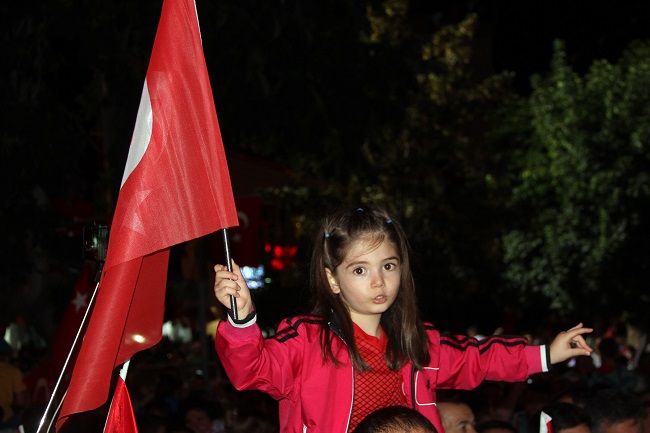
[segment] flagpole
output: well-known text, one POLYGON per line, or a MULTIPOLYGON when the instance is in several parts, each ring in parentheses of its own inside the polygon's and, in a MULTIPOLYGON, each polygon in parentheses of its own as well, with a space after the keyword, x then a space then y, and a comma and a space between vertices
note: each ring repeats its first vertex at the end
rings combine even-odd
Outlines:
MULTIPOLYGON (((67 394, 67 389, 63 397, 60 402, 54 414, 55 415, 60 412, 63 403, 67 394)), ((51 430, 52 426, 56 420, 56 416, 53 416, 50 421, 46 430, 44 431, 48 432, 51 430)))
MULTIPOLYGON (((211 86, 202 45, 195 0, 164 0, 162 7, 119 194, 112 220, 106 266, 108 270, 102 275, 102 297, 98 293, 68 387, 68 393, 57 421, 57 428, 61 428, 71 415, 100 407, 105 402, 110 390, 112 375, 118 364, 135 353, 149 348, 160 341, 164 311, 170 250, 172 246, 239 224, 211 86), (136 334, 145 338, 132 340, 136 334)), ((130 422, 116 419, 116 433, 121 421, 130 422)), ((126 388, 120 380, 120 388, 126 388)))
MULTIPOLYGON (((49 401, 42 418, 41 419, 36 433, 40 433, 45 421, 47 415, 51 408, 55 396, 61 383, 62 379, 80 336, 82 331, 83 330, 98 291, 99 281, 98 281, 94 290, 91 298, 85 312, 79 328, 73 342, 55 386, 50 397, 49 401)), ((65 398, 65 394, 60 402, 62 403, 65 398)), ((61 405, 58 406, 57 413, 61 406, 61 405)), ((98 276, 98 278, 101 272, 101 267, 98 276)), ((57 415, 54 412, 53 418, 57 415)))
MULTIPOLYGON (((120 378, 125 382, 126 382, 126 377, 128 373, 128 369, 130 364, 130 360, 129 358, 122 366, 119 373, 120 378)), ((113 404, 115 400, 115 396, 114 395, 110 405, 108 414, 109 414, 106 420, 103 431, 105 432, 106 430, 106 426, 107 426, 111 411, 113 408, 113 404)))
MULTIPOLYGON (((233 271, 230 247, 229 243, 228 228, 223 228, 222 230, 224 241, 224 247, 227 266, 228 271, 231 272, 233 271)), ((230 302, 233 320, 238 320, 238 315, 236 301, 235 297, 231 295, 230 298, 230 302)))

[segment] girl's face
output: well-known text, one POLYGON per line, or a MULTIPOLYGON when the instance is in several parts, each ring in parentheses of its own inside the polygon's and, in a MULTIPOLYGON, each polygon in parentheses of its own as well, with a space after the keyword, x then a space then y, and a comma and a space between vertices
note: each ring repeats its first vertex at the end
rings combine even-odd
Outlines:
POLYGON ((332 272, 326 268, 329 284, 333 292, 339 294, 343 302, 348 306, 353 322, 365 330, 364 324, 378 324, 381 316, 393 303, 398 293, 401 279, 401 262, 395 245, 387 239, 378 244, 370 238, 364 238, 353 243, 342 263, 332 272))

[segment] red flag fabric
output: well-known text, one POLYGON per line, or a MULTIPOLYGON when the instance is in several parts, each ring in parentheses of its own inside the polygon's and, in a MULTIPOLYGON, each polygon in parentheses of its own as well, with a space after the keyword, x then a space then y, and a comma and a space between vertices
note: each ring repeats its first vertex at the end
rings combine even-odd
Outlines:
POLYGON ((135 416, 133 411, 130 397, 124 380, 118 376, 117 382, 106 424, 104 429, 104 433, 138 433, 135 416))
POLYGON ((54 389, 57 379, 61 376, 61 385, 67 386, 71 374, 71 370, 79 350, 79 344, 72 350, 73 343, 81 325, 96 285, 96 274, 98 270, 97 264, 91 261, 85 261, 78 277, 70 300, 53 340, 50 358, 45 360, 39 365, 31 369, 25 377, 25 381, 31 402, 47 404, 54 389), (70 354, 70 358, 64 372, 65 362, 70 354))
MULTIPOLYGON (((52 346, 52 358, 51 362, 55 373, 59 374, 63 368, 81 324, 96 286, 96 278, 98 270, 98 266, 95 262, 89 261, 84 261, 83 266, 75 284, 74 291, 55 335, 52 346)), ((69 362, 69 366, 73 366, 79 347, 78 347, 71 355, 69 362)))
POLYGON ((170 246, 202 236, 223 228, 237 226, 237 215, 213 97, 202 48, 196 8, 193 0, 164 0, 115 213, 111 225, 107 255, 95 304, 73 372, 67 394, 57 422, 57 431, 71 414, 97 408, 107 400, 113 370, 137 352, 149 348, 161 340, 167 270, 170 246))

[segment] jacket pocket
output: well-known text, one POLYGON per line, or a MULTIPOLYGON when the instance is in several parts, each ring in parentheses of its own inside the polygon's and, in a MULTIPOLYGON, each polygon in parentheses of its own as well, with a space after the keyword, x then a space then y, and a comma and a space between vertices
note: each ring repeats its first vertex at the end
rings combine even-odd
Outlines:
POLYGON ((436 401, 436 388, 438 373, 438 368, 428 367, 424 367, 423 369, 415 372, 415 400, 417 405, 433 405, 436 401))

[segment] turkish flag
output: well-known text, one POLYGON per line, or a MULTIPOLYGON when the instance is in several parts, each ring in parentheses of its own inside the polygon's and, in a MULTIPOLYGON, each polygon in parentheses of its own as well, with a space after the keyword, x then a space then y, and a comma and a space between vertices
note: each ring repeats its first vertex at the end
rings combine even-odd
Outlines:
POLYGON ((79 351, 79 344, 73 345, 78 333, 82 332, 81 325, 96 286, 96 278, 99 267, 94 261, 84 261, 83 266, 79 274, 70 300, 53 340, 50 358, 34 368, 26 375, 25 380, 31 401, 46 404, 50 398, 55 386, 56 378, 59 377, 62 385, 67 385, 70 379, 71 371, 70 366, 74 365, 75 360, 79 351))
POLYGON ((540 433, 553 433, 552 424, 552 417, 543 411, 540 414, 540 433))
POLYGON ((117 382, 107 420, 103 433, 138 433, 136 421, 127 387, 122 377, 118 376, 117 382))
POLYGON ((69 365, 73 365, 79 348, 71 352, 74 340, 80 328, 94 290, 96 286, 96 277, 99 269, 97 263, 90 261, 84 261, 83 266, 75 284, 74 291, 55 335, 52 346, 52 366, 55 372, 62 372, 67 357, 70 355, 69 365))
POLYGON ((196 7, 193 0, 165 0, 162 9, 116 208, 111 225, 108 249, 95 304, 72 375, 70 384, 57 424, 57 431, 71 414, 98 408, 107 400, 113 370, 137 352, 148 348, 161 341, 169 247, 238 224, 229 174, 201 42, 196 7))

